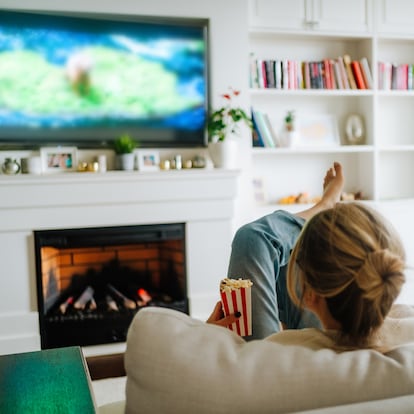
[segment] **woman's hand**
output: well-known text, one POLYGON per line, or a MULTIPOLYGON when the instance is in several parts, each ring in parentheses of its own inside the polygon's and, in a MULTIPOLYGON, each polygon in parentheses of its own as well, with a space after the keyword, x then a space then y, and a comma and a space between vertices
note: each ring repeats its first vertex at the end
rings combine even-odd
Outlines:
POLYGON ((209 317, 206 322, 211 324, 215 324, 221 326, 226 327, 237 321, 240 318, 241 314, 240 312, 226 316, 224 316, 224 312, 223 312, 221 303, 222 302, 218 301, 215 306, 214 310, 213 311, 209 317))

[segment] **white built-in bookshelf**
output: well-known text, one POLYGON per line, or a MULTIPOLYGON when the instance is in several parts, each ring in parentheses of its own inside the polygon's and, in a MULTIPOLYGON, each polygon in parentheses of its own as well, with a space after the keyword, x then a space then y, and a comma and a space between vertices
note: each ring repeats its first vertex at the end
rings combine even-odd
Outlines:
POLYGON ((252 165, 254 178, 262 182, 265 194, 265 204, 271 204, 271 210, 282 197, 307 192, 310 198, 321 194, 321 184, 325 170, 335 159, 345 166, 347 181, 345 191, 351 193, 361 191, 363 198, 376 201, 414 198, 414 91, 384 89, 379 84, 379 62, 385 62, 397 66, 414 64, 414 1, 407 0, 249 0, 249 36, 251 60, 276 60, 320 61, 348 55, 354 60, 367 59, 373 79, 373 89, 283 89, 258 87, 253 83, 249 93, 252 108, 267 115, 275 133, 279 138, 283 127, 283 120, 288 110, 294 110, 298 121, 310 118, 322 119, 328 115, 334 117, 338 126, 340 145, 320 145, 309 147, 277 147, 252 148, 252 165), (345 134, 346 122, 351 114, 358 114, 364 119, 365 139, 362 145, 350 145, 345 134))

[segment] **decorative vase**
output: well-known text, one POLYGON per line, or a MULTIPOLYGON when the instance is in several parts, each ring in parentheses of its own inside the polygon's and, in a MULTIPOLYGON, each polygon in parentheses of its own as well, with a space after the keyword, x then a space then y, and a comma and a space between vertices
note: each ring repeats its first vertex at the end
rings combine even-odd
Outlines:
POLYGON ((116 155, 116 167, 118 170, 129 171, 133 171, 135 168, 135 154, 133 153, 128 153, 124 154, 120 154, 116 155))
POLYGON ((9 175, 13 175, 19 173, 20 169, 20 166, 17 160, 10 158, 6 158, 3 164, 2 165, 2 172, 5 174, 9 175))
POLYGON ((213 162, 215 168, 235 169, 238 165, 238 155, 239 145, 237 141, 233 137, 229 137, 223 141, 211 142, 208 144, 208 148, 210 156, 213 162))

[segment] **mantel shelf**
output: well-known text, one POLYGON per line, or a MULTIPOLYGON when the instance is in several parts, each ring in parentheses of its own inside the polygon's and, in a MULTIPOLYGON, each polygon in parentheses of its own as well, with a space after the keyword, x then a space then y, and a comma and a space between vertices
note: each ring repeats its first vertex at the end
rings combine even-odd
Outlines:
POLYGON ((240 170, 230 170, 215 168, 204 168, 194 169, 147 171, 108 171, 104 173, 82 172, 67 172, 36 175, 27 174, 7 175, 0 175, 0 186, 17 185, 34 185, 55 184, 66 184, 73 183, 77 184, 88 183, 101 183, 132 182, 130 183, 150 181, 172 181, 210 179, 217 179, 235 177, 239 175, 240 170))

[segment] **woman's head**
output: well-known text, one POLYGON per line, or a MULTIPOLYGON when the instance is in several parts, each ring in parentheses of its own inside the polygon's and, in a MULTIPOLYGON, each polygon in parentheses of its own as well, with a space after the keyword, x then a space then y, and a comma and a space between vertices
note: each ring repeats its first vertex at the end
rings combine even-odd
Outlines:
POLYGON ((399 293, 404 282, 405 252, 399 237, 390 224, 378 213, 360 203, 338 203, 334 208, 326 210, 314 216, 305 226, 292 252, 288 273, 288 288, 289 294, 297 305, 301 306, 303 293, 309 288, 326 300, 327 307, 331 315, 341 326, 341 340, 343 344, 359 347, 369 346, 369 340, 372 333, 381 326, 392 305, 399 293))

